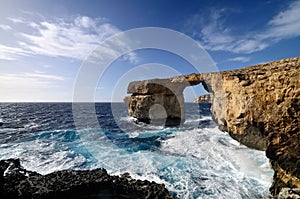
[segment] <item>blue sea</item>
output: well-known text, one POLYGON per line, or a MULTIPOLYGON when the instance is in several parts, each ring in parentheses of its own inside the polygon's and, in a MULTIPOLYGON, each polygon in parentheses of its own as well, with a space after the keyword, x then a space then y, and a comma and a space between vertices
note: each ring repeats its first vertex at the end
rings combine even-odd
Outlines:
POLYGON ((270 168, 268 160, 263 152, 249 149, 231 138, 227 133, 219 131, 211 116, 209 104, 195 104, 189 103, 185 104, 186 120, 183 126, 176 128, 168 128, 161 126, 148 125, 136 122, 134 118, 129 117, 125 105, 121 103, 101 103, 89 104, 55 103, 1 103, 0 108, 0 159, 15 158, 20 158, 23 166, 27 169, 44 174, 63 169, 86 169, 105 168, 111 175, 118 175, 128 171, 134 178, 164 183, 166 187, 175 198, 184 198, 188 199, 201 198, 242 198, 263 198, 269 195, 268 189, 271 184, 273 172, 270 168), (76 108, 76 123, 73 116, 76 108), (95 117, 97 122, 89 123, 95 117))

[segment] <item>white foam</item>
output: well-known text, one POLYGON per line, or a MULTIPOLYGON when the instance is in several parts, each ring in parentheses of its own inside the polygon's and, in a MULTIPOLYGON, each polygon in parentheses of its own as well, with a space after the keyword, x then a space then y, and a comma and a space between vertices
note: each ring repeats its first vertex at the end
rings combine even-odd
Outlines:
MULTIPOLYGON (((265 191, 270 186, 272 179, 272 171, 264 166, 269 163, 263 152, 251 150, 241 145, 229 137, 228 135, 221 132, 216 128, 209 129, 195 129, 191 131, 181 131, 174 133, 174 137, 164 141, 161 148, 164 152, 175 155, 179 155, 185 157, 193 157, 199 160, 199 164, 201 164, 200 170, 206 168, 205 172, 211 173, 207 177, 217 175, 217 179, 213 178, 210 185, 205 185, 209 191, 210 190, 220 189, 228 179, 232 183, 234 180, 233 186, 241 186, 241 184, 248 182, 243 189, 249 189, 249 187, 250 181, 254 181, 259 184, 254 186, 260 186, 265 188, 265 191), (219 138, 223 140, 223 142, 228 142, 225 145, 218 142, 219 138), (238 147, 244 150, 236 150, 236 147, 238 147), (260 158, 260 162, 256 161, 260 158), (226 178, 224 179, 219 179, 218 178, 226 178)), ((230 193, 236 189, 230 186, 230 190, 226 191, 230 193)), ((240 196, 236 196, 236 198, 241 198, 241 194, 240 196)), ((192 166, 196 168, 198 167, 192 166)))
MULTIPOLYGON (((135 178, 145 180, 145 179, 159 183, 164 183, 170 191, 176 193, 177 198, 220 198, 220 196, 227 198, 251 198, 267 196, 272 177, 272 173, 270 169, 266 167, 268 161, 262 152, 247 149, 246 147, 240 146, 225 133, 220 132, 216 126, 215 128, 193 129, 166 129, 162 131, 154 130, 149 133, 156 134, 164 133, 163 131, 170 131, 173 133, 161 142, 161 147, 156 151, 146 150, 133 152, 125 148, 120 148, 107 138, 101 130, 97 129, 85 129, 78 132, 84 142, 85 146, 98 162, 85 168, 93 169, 101 167, 107 169, 110 174, 117 175, 128 172, 135 178), (235 150, 238 146, 241 150, 235 150)), ((59 140, 59 133, 64 133, 59 131, 52 134, 51 141, 38 139, 17 144, 12 147, 6 147, 1 146, 1 158, 20 157, 24 157, 22 163, 25 168, 44 174, 63 169, 76 168, 87 161, 86 157, 73 151, 60 146, 60 140, 55 141, 56 135, 59 140)), ((136 132, 136 136, 146 136, 141 132, 136 132)))
POLYGON ((22 165, 25 168, 29 170, 35 171, 42 174, 47 174, 59 170, 74 168, 79 165, 85 162, 86 158, 80 154, 74 154, 74 151, 69 151, 62 148, 59 150, 56 142, 46 142, 39 140, 34 140, 26 142, 22 142, 18 144, 14 144, 12 148, 7 145, 1 145, 1 159, 16 158, 20 158, 22 165))
POLYGON ((124 117, 120 117, 119 121, 133 122, 136 122, 138 120, 136 118, 129 116, 122 116, 124 117))
POLYGON ((24 125, 24 128, 27 129, 37 128, 39 125, 33 122, 29 122, 31 123, 24 125))

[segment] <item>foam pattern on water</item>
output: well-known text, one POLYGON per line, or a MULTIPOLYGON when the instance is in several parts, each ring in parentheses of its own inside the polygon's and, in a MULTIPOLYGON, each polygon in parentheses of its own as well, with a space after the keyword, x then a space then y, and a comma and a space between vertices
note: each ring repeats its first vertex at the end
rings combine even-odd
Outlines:
MULTIPOLYGON (((186 118, 185 126, 178 128, 166 128, 159 126, 154 126, 134 123, 132 118, 123 116, 118 119, 125 130, 115 128, 92 128, 80 129, 66 128, 73 125, 66 122, 56 130, 40 130, 47 129, 50 121, 45 115, 42 123, 34 119, 20 123, 8 118, 4 119, 15 125, 5 125, 0 130, 1 141, 0 148, 1 159, 12 158, 20 158, 23 166, 28 169, 44 174, 63 169, 93 169, 101 167, 107 169, 110 174, 117 175, 128 171, 135 178, 164 183, 170 192, 177 198, 263 198, 267 196, 273 173, 263 152, 249 149, 229 137, 227 133, 220 132, 208 114, 198 117, 192 115, 186 118)), ((71 120, 67 118, 63 120, 71 120)))

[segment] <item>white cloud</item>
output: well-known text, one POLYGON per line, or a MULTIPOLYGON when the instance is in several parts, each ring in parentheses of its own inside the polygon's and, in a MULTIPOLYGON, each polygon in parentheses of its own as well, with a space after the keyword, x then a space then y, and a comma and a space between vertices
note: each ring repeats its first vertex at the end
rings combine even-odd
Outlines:
MULTIPOLYGON (((22 79, 33 80, 37 82, 43 82, 51 80, 58 80, 63 81, 64 79, 64 77, 55 75, 44 74, 46 73, 40 71, 36 71, 33 73, 11 73, 1 74, 0 72, 0 77, 3 78, 4 78, 10 82, 13 81, 18 84, 18 81, 14 81, 17 79, 22 79)), ((3 83, 6 81, 0 81, 3 83)), ((22 85, 20 84, 19 84, 20 86, 22 85)), ((32 85, 33 87, 33 84, 32 85)))
POLYGON ((0 24, 0 29, 7 30, 5 31, 9 30, 12 30, 11 26, 4 24, 0 24))
POLYGON ((25 23, 23 19, 19 18, 8 17, 7 19, 16 24, 19 23, 25 23))
MULTIPOLYGON (((31 51, 37 54, 56 57, 58 56, 65 57, 82 60, 86 58, 89 54, 91 52, 103 42, 107 38, 121 31, 109 23, 101 23, 101 21, 97 19, 93 19, 86 16, 81 16, 76 18, 72 21, 66 21, 50 22, 44 21, 37 24, 35 23, 33 27, 37 30, 38 34, 33 35, 23 33, 22 35, 28 42, 23 44, 23 48, 31 51)), ((102 49, 106 50, 101 53, 114 53, 114 49, 102 49)), ((132 55, 129 61, 131 61, 136 58, 132 55)))
POLYGON ((299 24, 300 18, 300 0, 298 0, 294 2, 290 4, 290 5, 287 10, 282 11, 279 13, 269 21, 268 26, 269 24, 269 29, 264 33, 260 36, 265 39, 271 38, 277 40, 281 40, 287 38, 295 37, 300 36, 300 22, 299 24))
POLYGON ((52 99, 54 95, 51 97, 50 93, 52 93, 60 88, 58 84, 58 80, 63 82, 64 77, 46 74, 34 73, 12 73, 2 74, 0 72, 0 97, 1 95, 0 101, 31 101, 43 99, 52 99))
POLYGON ((35 73, 22 73, 18 75, 13 75, 16 76, 20 76, 24 78, 32 78, 48 80, 62 80, 60 81, 64 80, 64 77, 60 76, 52 75, 44 74, 40 71, 35 71, 35 73))
POLYGON ((0 60, 13 60, 17 59, 18 56, 28 56, 29 51, 28 53, 26 50, 25 50, 21 48, 17 47, 11 47, 0 44, 0 60))
MULTIPOLYGON (((32 32, 26 32, 22 31, 17 33, 22 39, 17 42, 19 46, 17 47, 13 47, 5 46, 6 49, 11 49, 20 50, 18 55, 26 54, 47 56, 54 57, 65 57, 80 60, 84 60, 95 48, 100 47, 102 42, 107 38, 121 31, 111 24, 107 23, 105 19, 96 18, 96 19, 85 16, 79 16, 72 19, 58 19, 50 21, 51 20, 34 21, 26 21, 22 19, 14 18, 7 18, 14 23, 22 23, 31 28, 32 32)), ((113 55, 118 52, 118 49, 111 49, 107 48, 102 48, 103 52, 100 54, 113 55)), ((135 53, 130 53, 126 56, 128 61, 134 63, 137 61, 137 57, 135 53)), ((0 59, 14 59, 6 53, 2 52, 3 56, 1 56, 1 49, 0 52, 0 59)), ((126 46, 123 42, 122 47, 126 46)))
POLYGON ((299 23, 300 15, 299 11, 300 5, 300 1, 296 1, 292 3, 291 4, 287 10, 282 11, 273 18, 269 23, 270 25, 274 25, 276 26, 281 25, 285 25, 290 24, 299 23))
POLYGON ((227 61, 238 62, 246 62, 250 61, 250 57, 240 56, 239 57, 235 57, 233 58, 227 59, 227 61))
MULTIPOLYGON (((50 88, 54 86, 56 81, 52 81, 55 80, 64 80, 64 78, 60 76, 49 75, 45 74, 31 73, 13 73, 1 74, 0 72, 0 83, 1 81, 0 88, 1 92, 5 93, 4 91, 8 89, 27 89, 31 90, 32 88, 36 89, 37 88, 43 89, 46 88, 50 88)), ((11 94, 11 91, 7 92, 11 94)))
POLYGON ((231 31, 231 27, 227 25, 225 16, 228 15, 227 9, 219 9, 221 10, 212 9, 209 14, 196 14, 187 21, 186 26, 188 29, 192 29, 192 36, 198 39, 201 45, 208 50, 215 51, 224 51, 236 53, 248 54, 260 51, 281 40, 300 36, 300 0, 297 0, 290 4, 290 5, 287 9, 280 12, 271 19, 269 21, 262 30, 255 30, 243 34, 243 30, 241 30, 239 35, 235 34, 231 31))
POLYGON ((86 16, 81 16, 83 17, 77 17, 74 22, 75 22, 75 24, 79 27, 87 28, 91 27, 95 28, 96 27, 96 23, 90 18, 86 16))

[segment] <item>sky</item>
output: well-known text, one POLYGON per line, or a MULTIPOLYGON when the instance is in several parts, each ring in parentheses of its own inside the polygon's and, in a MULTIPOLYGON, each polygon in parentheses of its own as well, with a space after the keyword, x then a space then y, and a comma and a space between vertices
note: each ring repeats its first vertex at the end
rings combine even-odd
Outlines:
MULTIPOLYGON (((237 69, 247 66, 300 55, 300 0, 273 0, 267 1, 255 0, 251 1, 229 0, 192 0, 188 1, 170 0, 70 0, 0 0, 0 102, 74 102, 74 94, 78 86, 82 85, 81 101, 85 101, 84 96, 89 96, 83 91, 92 91, 93 101, 110 102, 122 101, 126 94, 127 85, 131 81, 153 78, 160 78, 197 72, 221 71, 237 69), (187 36, 203 49, 201 53, 211 60, 211 64, 205 66, 206 62, 198 57, 199 64, 206 68, 200 70, 188 60, 171 51, 163 50, 159 48, 144 48, 132 50, 132 46, 127 41, 127 31, 135 30, 147 32, 145 38, 157 39, 156 45, 161 46, 166 44, 175 49, 189 52, 183 46, 187 36), (162 39, 160 34, 149 34, 147 27, 163 28, 181 36, 177 41, 171 38, 162 39), (108 65, 103 65, 103 59, 116 58, 108 65), (87 74, 82 71, 91 68, 87 74), (118 39, 116 35, 124 35, 118 39), (115 39, 113 45, 109 42, 115 39), (92 60, 97 54, 97 60, 92 60)), ((191 101, 197 96, 205 93, 201 86, 186 88, 185 95, 186 101, 191 101)))

